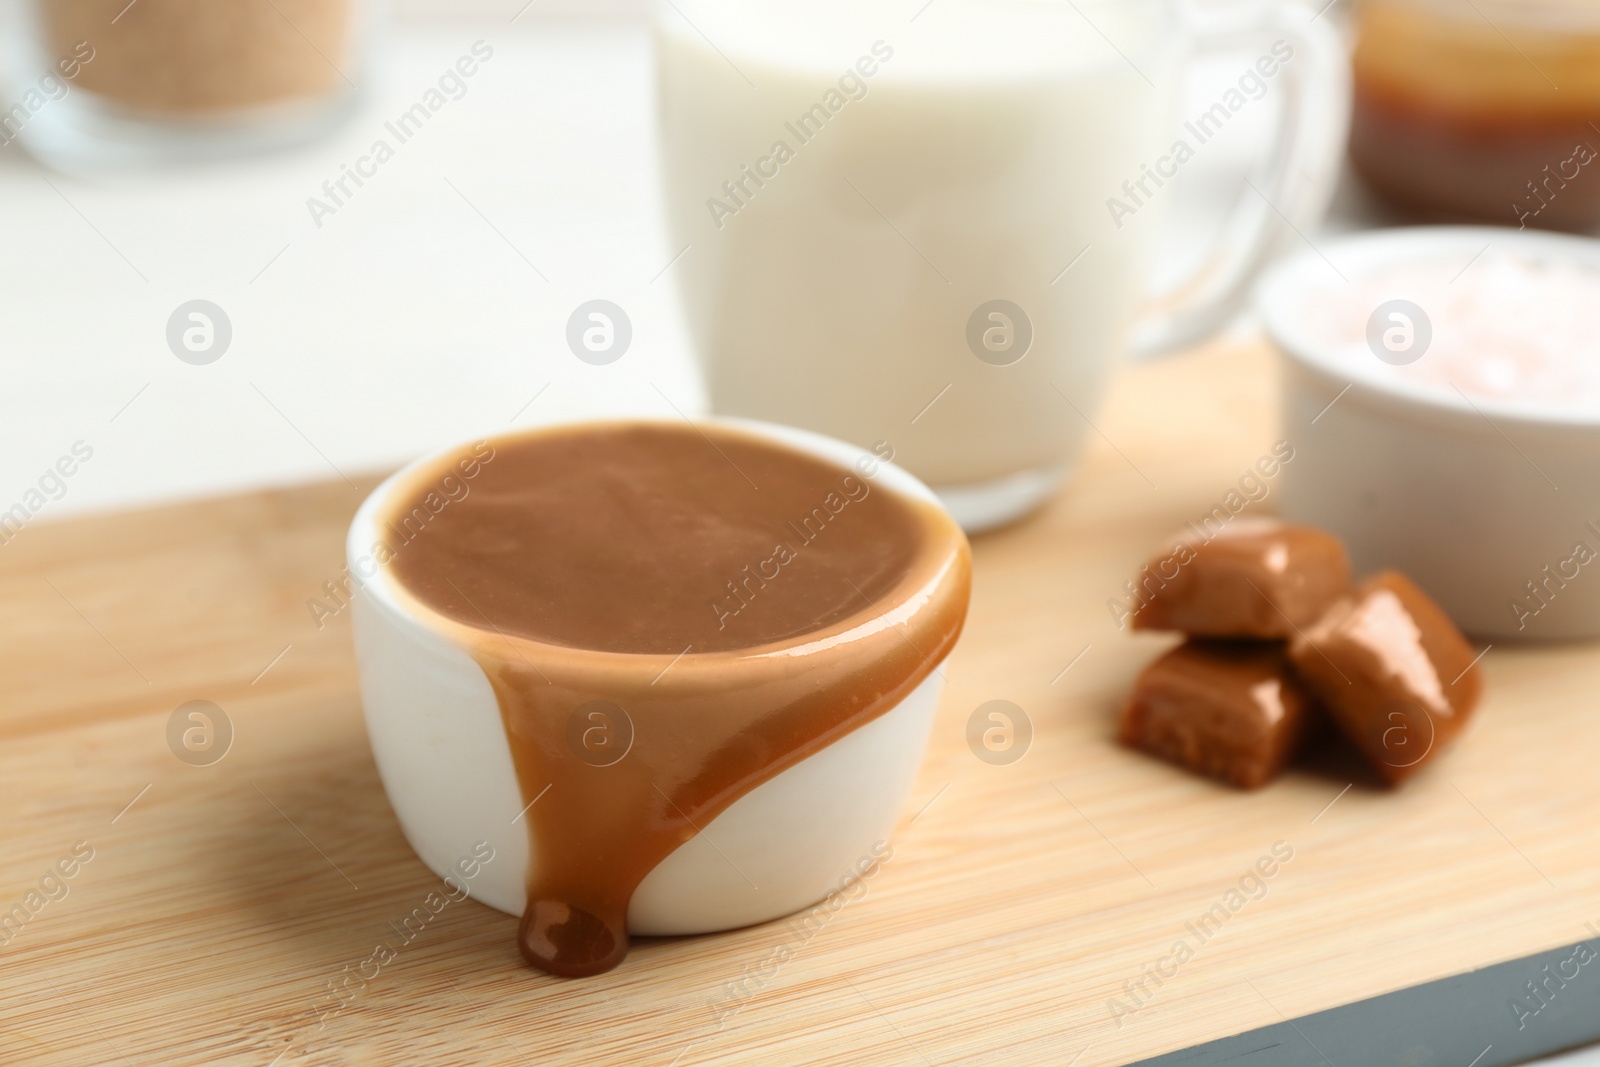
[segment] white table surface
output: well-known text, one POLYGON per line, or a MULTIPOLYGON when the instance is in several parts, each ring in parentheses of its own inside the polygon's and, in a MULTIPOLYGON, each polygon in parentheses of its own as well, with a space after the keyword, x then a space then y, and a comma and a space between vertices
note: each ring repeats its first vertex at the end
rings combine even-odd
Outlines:
MULTIPOLYGON (((43 170, 14 144, 0 151, 0 512, 21 498, 46 468, 81 439, 95 451, 40 519, 392 467, 438 445, 521 424, 585 415, 702 411, 705 404, 678 309, 659 202, 649 41, 635 0, 607 0, 611 18, 573 19, 571 4, 509 21, 522 4, 478 0, 469 19, 401 23, 390 36, 385 60, 366 81, 363 108, 333 139, 290 153, 140 179, 86 180, 43 170), (316 227, 305 203, 480 38, 496 50, 460 100, 451 102, 336 214, 316 227), (634 342, 623 360, 603 368, 580 363, 564 346, 565 321, 578 304, 597 297, 621 304, 634 323, 634 342), (196 367, 176 360, 165 342, 166 320, 179 304, 198 297, 216 302, 233 322, 233 345, 218 363, 196 367)), ((1230 196, 1250 147, 1242 123, 1233 145, 1209 153, 1186 196, 1230 196)), ((1374 218, 1358 191, 1346 189, 1326 230, 1347 230, 1374 218)), ((1544 1062, 1569 1067, 1600 1067, 1598 1047, 1544 1062)))
POLYGON ((522 421, 593 412, 670 414, 703 406, 666 268, 673 256, 659 223, 648 42, 637 22, 546 26, 449 25, 399 31, 362 111, 331 140, 292 153, 135 181, 85 181, 45 171, 14 145, 0 151, 0 212, 6 235, 0 261, 0 427, 0 511, 79 438, 96 450, 49 516, 395 466, 418 452, 522 421), (460 100, 451 102, 334 216, 316 226, 305 204, 479 38, 495 49, 460 100), (596 368, 575 360, 563 343, 566 320, 578 303, 602 297, 620 304, 634 322, 634 343, 621 362, 596 368), (198 367, 179 362, 165 344, 166 321, 177 305, 197 297, 220 304, 234 325, 232 346, 217 363, 198 367))

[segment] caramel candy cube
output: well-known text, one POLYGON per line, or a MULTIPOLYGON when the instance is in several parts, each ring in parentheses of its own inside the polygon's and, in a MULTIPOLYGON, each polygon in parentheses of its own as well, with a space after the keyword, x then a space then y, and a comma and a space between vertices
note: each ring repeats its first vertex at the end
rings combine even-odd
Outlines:
POLYGON ((1244 789, 1257 789, 1277 776, 1293 756, 1314 709, 1292 675, 1282 644, 1191 640, 1159 657, 1141 675, 1120 717, 1119 740, 1161 758, 1244 789))
POLYGON ((1342 541, 1321 530, 1265 518, 1236 518, 1206 539, 1191 527, 1169 552, 1150 561, 1135 579, 1135 595, 1140 604, 1131 617, 1135 630, 1175 630, 1198 636, 1283 639, 1312 622, 1350 588, 1350 564, 1342 541))
POLYGON ((1368 579, 1291 642, 1289 655, 1298 674, 1346 734, 1391 784, 1402 782, 1439 753, 1461 731, 1479 701, 1483 683, 1473 650, 1445 612, 1404 575, 1390 570, 1368 579))

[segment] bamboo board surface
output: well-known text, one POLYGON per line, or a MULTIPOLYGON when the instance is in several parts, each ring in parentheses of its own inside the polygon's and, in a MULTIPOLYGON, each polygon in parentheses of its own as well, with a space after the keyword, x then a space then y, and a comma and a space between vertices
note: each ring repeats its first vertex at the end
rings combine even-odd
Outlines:
POLYGON ((1600 918, 1599 646, 1493 649, 1484 659, 1488 701, 1456 749, 1401 793, 1389 793, 1339 754, 1253 795, 1240 795, 1116 747, 1111 720, 1133 677, 1169 640, 1117 631, 1106 604, 1143 557, 1186 520, 1210 510, 1277 438, 1274 369, 1258 347, 1223 346, 1122 373, 1072 485, 1038 518, 975 540, 975 599, 927 757, 889 858, 855 898, 806 939, 782 923, 702 938, 639 940, 622 968, 591 980, 557 981, 521 965, 511 918, 471 901, 448 904, 408 943, 395 930, 440 884, 411 853, 384 798, 361 723, 347 612, 317 630, 305 602, 340 573, 343 531, 361 496, 343 482, 30 527, 0 551, 0 912, 28 902, 47 872, 83 841, 94 854, 0 946, 0 1064, 661 1064, 1120 1064, 1589 937, 1600 918), (979 761, 965 742, 969 714, 992 698, 1025 709, 1035 734, 1025 757, 1005 767, 979 761), (168 717, 191 699, 217 703, 234 726, 232 749, 209 767, 182 763, 167 746, 168 717), (1189 931, 1279 841, 1294 855, 1203 944, 1189 931), (337 1014, 325 1015, 330 986, 383 942, 401 947, 337 1014), (1157 966, 1167 975, 1134 1013, 1126 986, 1157 966), (1163 962, 1183 938, 1193 956, 1163 962))

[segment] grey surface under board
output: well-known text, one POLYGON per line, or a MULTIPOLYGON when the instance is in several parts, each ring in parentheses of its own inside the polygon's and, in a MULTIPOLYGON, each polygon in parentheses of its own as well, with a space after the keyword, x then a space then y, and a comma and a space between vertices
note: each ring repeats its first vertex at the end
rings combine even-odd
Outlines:
POLYGON ((1237 1063, 1253 1067, 1505 1067, 1600 1039, 1600 942, 1600 938, 1364 1000, 1139 1062, 1139 1067, 1206 1067, 1237 1063))

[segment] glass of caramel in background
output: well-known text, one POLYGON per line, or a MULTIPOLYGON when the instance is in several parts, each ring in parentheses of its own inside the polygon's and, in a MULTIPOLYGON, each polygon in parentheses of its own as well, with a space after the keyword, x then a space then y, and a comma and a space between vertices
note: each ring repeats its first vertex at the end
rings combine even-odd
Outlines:
POLYGON ((1427 219, 1471 218, 1516 226, 1584 230, 1600 226, 1600 5, 1590 0, 1364 0, 1357 9, 1351 154, 1355 168, 1378 195, 1427 219))
POLYGON ((295 143, 322 133, 352 109, 369 4, 362 0, 21 0, 16 7, 23 70, 49 70, 62 87, 60 97, 31 120, 21 140, 39 158, 67 170, 160 163, 231 155, 295 143))

